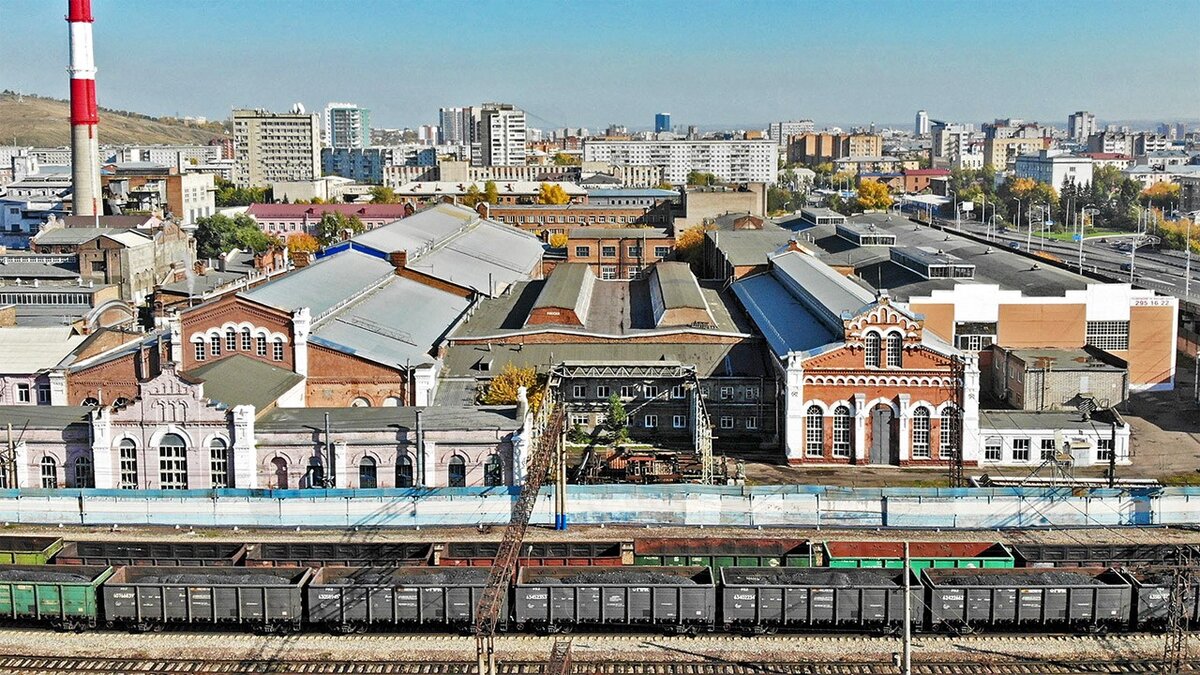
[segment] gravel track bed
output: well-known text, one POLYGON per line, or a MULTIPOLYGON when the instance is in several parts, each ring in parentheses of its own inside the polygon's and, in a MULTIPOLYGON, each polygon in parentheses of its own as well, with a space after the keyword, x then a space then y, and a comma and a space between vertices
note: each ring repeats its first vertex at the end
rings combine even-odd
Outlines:
MULTIPOLYGON (((167 632, 150 636, 107 631, 78 634, 60 634, 42 630, 0 630, 0 654, 43 656, 120 656, 134 658, 184 658, 332 660, 407 659, 414 661, 470 661, 474 659, 474 638, 437 635, 374 634, 361 636, 310 635, 286 637, 266 637, 229 633, 167 632)), ((833 635, 772 636, 748 638, 735 636, 667 637, 645 634, 608 635, 580 634, 570 636, 575 661, 701 662, 716 659, 770 663, 804 661, 887 662, 901 647, 899 639, 833 635)), ((1018 659, 1077 660, 1161 658, 1162 636, 1141 635, 1104 637, 987 635, 966 637, 918 636, 914 638, 914 661, 929 663, 943 661, 1009 662, 1018 659)), ((543 661, 558 636, 507 635, 496 638, 497 657, 502 661, 543 661)), ((1191 657, 1200 655, 1196 639, 1191 639, 1191 657)))

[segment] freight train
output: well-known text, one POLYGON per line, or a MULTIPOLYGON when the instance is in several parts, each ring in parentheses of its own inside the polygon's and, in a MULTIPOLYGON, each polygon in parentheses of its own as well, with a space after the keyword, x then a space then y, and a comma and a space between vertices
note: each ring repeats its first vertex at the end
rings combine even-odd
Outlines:
MULTIPOLYGON (((51 538, 0 537, 0 586, 0 618, 23 624, 43 623, 66 631, 105 626, 152 632, 174 625, 242 627, 273 634, 301 631, 363 632, 374 629, 465 631, 473 624, 475 609, 487 583, 493 543, 354 543, 273 542, 262 544, 91 541, 69 542, 51 538)), ((501 628, 512 631, 565 632, 580 628, 600 630, 655 630, 679 635, 718 631, 752 634, 794 631, 894 632, 904 621, 905 572, 901 544, 893 542, 823 542, 765 539, 641 539, 630 542, 526 543, 502 612, 501 628)), ((1079 631, 1155 631, 1165 627, 1179 562, 1200 553, 1189 546, 1030 546, 1013 549, 1001 543, 911 542, 907 584, 912 624, 916 630, 963 633, 981 630, 1048 632, 1079 631)), ((1200 619, 1196 575, 1184 595, 1187 621, 1200 619)))

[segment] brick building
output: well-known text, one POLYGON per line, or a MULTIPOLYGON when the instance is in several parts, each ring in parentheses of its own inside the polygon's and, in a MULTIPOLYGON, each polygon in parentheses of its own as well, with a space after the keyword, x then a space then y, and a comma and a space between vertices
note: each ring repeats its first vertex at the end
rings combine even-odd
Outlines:
POLYGON ((591 204, 542 205, 536 204, 480 204, 477 208, 482 217, 511 225, 546 238, 553 234, 562 234, 579 227, 616 228, 635 226, 648 226, 672 231, 673 209, 671 202, 663 201, 649 208, 638 206, 602 206, 591 204))
POLYGON ((594 227, 583 227, 568 230, 567 263, 586 263, 595 275, 604 280, 638 278, 655 263, 670 258, 674 250, 674 238, 666 230, 646 227, 606 228, 594 227))
POLYGON ((852 156, 879 156, 883 155, 882 136, 871 134, 836 134, 825 132, 811 132, 791 136, 787 143, 787 162, 798 163, 810 166, 852 156))
POLYGON ((908 169, 903 172, 904 184, 903 192, 910 194, 922 193, 932 189, 931 184, 931 180, 938 178, 948 178, 951 173, 949 169, 908 169))
POLYGON ((1128 394, 1128 373, 1125 362, 1098 349, 1086 347, 1078 350, 1043 348, 1008 349, 998 345, 992 345, 992 393, 996 398, 1013 407, 1022 410, 1055 411, 1113 407, 1125 401, 1128 394))

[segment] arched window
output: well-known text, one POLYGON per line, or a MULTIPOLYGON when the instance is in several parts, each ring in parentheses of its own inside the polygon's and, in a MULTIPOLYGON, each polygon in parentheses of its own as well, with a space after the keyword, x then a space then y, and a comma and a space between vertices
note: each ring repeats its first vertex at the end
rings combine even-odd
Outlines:
POLYGON ((224 439, 214 437, 210 442, 210 475, 213 488, 230 488, 228 446, 224 439))
POLYGON ((912 459, 927 459, 931 457, 930 442, 930 414, 927 408, 920 406, 913 411, 912 422, 912 459))
POLYGON ((806 443, 806 455, 812 457, 822 457, 824 453, 824 437, 823 414, 822 410, 819 406, 813 405, 807 409, 806 416, 806 431, 805 435, 806 443))
POLYGON ((277 337, 273 342, 273 346, 272 359, 275 361, 284 361, 284 344, 282 340, 277 337))
POLYGON ((367 398, 359 396, 361 397, 355 397, 351 402, 351 407, 371 407, 371 402, 367 398))
POLYGON ((229 328, 226 332, 226 343, 225 347, 228 352, 233 352, 237 350, 237 333, 233 328, 229 328))
POLYGON ((833 412, 832 439, 832 453, 833 457, 847 458, 851 456, 852 439, 850 410, 845 406, 840 404, 833 412))
POLYGON ((880 367, 880 357, 881 345, 880 336, 876 333, 867 333, 865 340, 865 365, 868 367, 880 367))
POLYGON ((271 460, 272 473, 270 485, 271 489, 289 489, 288 467, 286 459, 282 457, 277 457, 271 460))
POLYGON ((944 459, 953 459, 957 453, 960 416, 957 407, 949 406, 942 411, 940 427, 939 449, 940 457, 944 459))
POLYGON ((40 467, 41 487, 49 489, 58 487, 57 467, 56 462, 52 457, 44 456, 40 463, 40 467))
POLYGON ((484 482, 485 486, 500 486, 504 484, 504 469, 503 462, 499 454, 492 453, 486 461, 484 469, 484 482))
POLYGON ((464 458, 456 455, 449 460, 448 467, 448 480, 447 482, 449 487, 466 487, 466 463, 464 458))
POLYGON ((215 335, 211 337, 211 344, 210 351, 213 356, 219 356, 221 353, 221 341, 219 336, 215 335))
POLYGON ((359 468, 359 487, 365 489, 372 489, 377 487, 377 465, 375 460, 370 457, 365 457, 360 461, 359 468))
POLYGON ((73 486, 76 488, 95 488, 92 458, 84 456, 80 456, 75 459, 73 466, 73 486))
POLYGON ((252 350, 252 338, 251 331, 244 327, 241 331, 241 350, 248 352, 252 350))
POLYGON ((407 454, 402 454, 397 458, 395 486, 404 488, 413 487, 414 483, 414 479, 413 462, 407 454))
POLYGON ((902 367, 903 339, 901 334, 897 332, 889 332, 887 336, 887 347, 886 362, 888 367, 902 367))
POLYGON ((139 484, 137 449, 135 442, 131 439, 126 438, 119 441, 119 461, 120 479, 119 488, 124 489, 137 489, 139 484))
POLYGON ((309 464, 306 470, 303 488, 320 488, 324 487, 325 479, 323 467, 319 458, 315 457, 310 458, 309 464))
POLYGON ((400 401, 399 397, 394 396, 390 396, 385 398, 382 402, 381 407, 397 407, 400 405, 400 401))
POLYGON ((82 405, 87 406, 94 407, 99 405, 99 400, 95 397, 88 397, 83 400, 82 405))
POLYGON ((171 433, 164 436, 159 444, 160 476, 160 488, 165 490, 176 489, 188 489, 187 453, 186 443, 182 437, 177 434, 171 433))

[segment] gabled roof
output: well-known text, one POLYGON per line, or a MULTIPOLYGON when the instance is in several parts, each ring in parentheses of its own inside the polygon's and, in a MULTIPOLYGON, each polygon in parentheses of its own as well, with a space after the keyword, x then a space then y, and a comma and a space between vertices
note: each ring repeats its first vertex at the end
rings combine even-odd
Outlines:
POLYGON ((738 280, 732 284, 732 289, 755 324, 766 339, 776 357, 783 360, 793 353, 805 353, 840 339, 840 335, 835 334, 770 273, 762 273, 738 280))
POLYGON ((14 430, 14 437, 21 431, 27 429, 47 429, 54 430, 65 429, 71 425, 88 423, 90 414, 93 408, 89 406, 52 406, 30 405, 0 405, 0 427, 11 424, 14 430))
POLYGON ((388 276, 394 274, 394 268, 388 261, 354 250, 349 250, 321 259, 310 265, 287 274, 249 291, 243 292, 240 296, 255 302, 289 312, 308 306, 314 319, 388 276))
POLYGON ((843 316, 857 314, 859 310, 875 301, 875 294, 856 284, 816 258, 796 251, 790 251, 771 258, 772 266, 771 274, 782 283, 815 314, 823 319, 831 329, 840 328, 843 316))
POLYGON ((241 354, 235 354, 186 372, 186 378, 204 382, 204 397, 231 408, 238 405, 253 405, 256 411, 261 411, 273 404, 280 397, 304 381, 304 377, 292 371, 277 367, 241 354))
POLYGON ((68 326, 47 326, 45 327, 0 327, 0 372, 14 374, 30 374, 55 367, 87 338, 77 334, 68 326))

